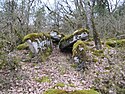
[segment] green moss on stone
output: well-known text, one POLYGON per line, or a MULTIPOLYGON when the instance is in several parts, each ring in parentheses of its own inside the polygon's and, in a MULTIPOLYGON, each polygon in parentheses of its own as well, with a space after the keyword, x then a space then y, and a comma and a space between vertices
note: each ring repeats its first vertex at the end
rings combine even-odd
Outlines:
POLYGON ((88 34, 89 33, 87 29, 81 28, 77 30, 76 30, 73 34, 67 35, 61 39, 60 44, 59 42, 59 47, 61 50, 65 50, 66 47, 68 50, 70 50, 70 48, 72 49, 73 44, 78 40, 80 39, 79 35, 81 35, 83 33, 87 33, 88 34), (69 48, 69 49, 68 49, 68 48, 69 48))
POLYGON ((78 40, 73 46, 73 51, 72 49, 73 57, 79 55, 84 56, 82 58, 85 62, 86 58, 86 54, 87 48, 84 42, 80 40, 78 40), (82 52, 81 50, 80 52, 80 48, 83 48, 82 52))
POLYGON ((85 32, 89 34, 89 30, 87 29, 81 28, 77 30, 72 34, 74 35, 78 35, 85 32))
MULTIPOLYGON (((46 33, 42 33, 42 32, 41 33, 31 33, 25 36, 24 36, 23 41, 25 42, 26 41, 29 39, 31 40, 31 42, 34 42, 34 41, 38 43, 39 46, 39 41, 41 42, 43 42, 43 41, 50 41, 50 44, 44 44, 44 47, 41 48, 38 48, 39 49, 39 52, 37 53, 38 60, 43 61, 44 62, 51 53, 52 51, 51 38, 50 35, 46 33), (36 40, 36 39, 38 39, 36 40), (38 40, 40 40, 38 41, 38 40)), ((30 52, 30 55, 31 57, 35 57, 36 55, 34 56, 34 53, 33 52, 30 52)), ((22 45, 21 45, 22 46, 22 45)), ((20 48, 20 47, 19 47, 20 48)))
POLYGON ((60 42, 65 41, 68 39, 73 38, 73 37, 72 33, 71 35, 65 35, 65 37, 63 37, 60 41, 60 42))
POLYGON ((19 50, 27 49, 29 46, 27 45, 29 44, 25 42, 26 43, 19 44, 17 47, 18 51, 19 50))
POLYGON ((66 36, 62 38, 61 41, 64 41, 68 39, 73 38, 74 35, 78 35, 85 32, 88 33, 90 32, 86 29, 81 28, 77 30, 72 34, 70 35, 64 35, 66 36))
POLYGON ((47 90, 47 91, 43 93, 46 94, 100 94, 98 92, 92 89, 88 90, 82 90, 68 91, 56 89, 49 89, 51 90, 47 90))
POLYGON ((78 48, 80 44, 82 48, 83 47, 85 51, 87 48, 84 42, 80 40, 78 40, 73 46, 73 51, 77 49, 78 49, 78 48))
POLYGON ((31 34, 26 34, 28 35, 24 36, 23 41, 24 42, 29 39, 32 41, 33 41, 37 38, 43 37, 44 34, 42 33, 29 33, 31 34))
POLYGON ((107 45, 111 47, 121 47, 125 46, 125 39, 119 39, 121 40, 115 39, 110 39, 106 42, 106 46, 107 45))

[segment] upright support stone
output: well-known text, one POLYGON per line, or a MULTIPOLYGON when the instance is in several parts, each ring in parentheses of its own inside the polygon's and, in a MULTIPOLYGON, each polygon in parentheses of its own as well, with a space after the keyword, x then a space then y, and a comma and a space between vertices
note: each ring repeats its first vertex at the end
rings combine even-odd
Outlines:
POLYGON ((86 53, 87 49, 87 48, 84 42, 80 40, 78 40, 73 46, 72 52, 72 56, 75 63, 76 65, 77 63, 77 70, 80 70, 84 68, 85 63, 87 59, 86 53))
MULTIPOLYGON (((50 38, 49 34, 41 33, 31 33, 29 34, 25 36, 24 35, 23 41, 28 43, 30 50, 33 55, 34 56, 35 56, 40 53, 43 57, 43 54, 45 56, 46 54, 46 57, 51 53, 52 49, 52 45, 51 36, 50 38)), ((42 56, 41 58, 43 58, 42 56)))

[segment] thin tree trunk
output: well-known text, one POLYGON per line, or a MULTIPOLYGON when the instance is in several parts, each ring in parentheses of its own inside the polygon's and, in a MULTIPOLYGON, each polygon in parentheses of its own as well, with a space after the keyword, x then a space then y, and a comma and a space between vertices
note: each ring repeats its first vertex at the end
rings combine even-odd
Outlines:
POLYGON ((102 47, 99 35, 96 30, 94 19, 93 6, 94 8, 95 3, 93 3, 92 7, 91 11, 92 9, 91 16, 91 20, 93 31, 93 39, 94 37, 95 46, 97 50, 102 49, 102 47))

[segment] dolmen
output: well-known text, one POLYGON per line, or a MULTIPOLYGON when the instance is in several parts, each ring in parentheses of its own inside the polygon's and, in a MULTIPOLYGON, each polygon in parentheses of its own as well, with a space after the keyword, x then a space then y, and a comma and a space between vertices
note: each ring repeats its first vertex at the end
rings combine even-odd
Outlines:
POLYGON ((68 52, 69 50, 72 54, 72 59, 74 60, 74 64, 78 65, 77 66, 77 69, 78 71, 83 69, 85 66, 85 64, 87 60, 87 47, 84 41, 88 40, 89 38, 89 31, 87 29, 81 28, 77 30, 73 33, 73 34, 65 36, 57 31, 55 30, 53 30, 48 33, 34 33, 26 34, 28 35, 24 36, 23 41, 24 43, 18 46, 18 48, 24 47, 25 48, 29 47, 30 51, 32 55, 31 55, 32 57, 37 56, 38 56, 39 53, 40 55, 40 59, 41 57, 42 61, 44 61, 47 59, 43 60, 43 59, 50 55, 53 49, 53 45, 54 43, 58 44, 59 49, 63 52, 68 52))

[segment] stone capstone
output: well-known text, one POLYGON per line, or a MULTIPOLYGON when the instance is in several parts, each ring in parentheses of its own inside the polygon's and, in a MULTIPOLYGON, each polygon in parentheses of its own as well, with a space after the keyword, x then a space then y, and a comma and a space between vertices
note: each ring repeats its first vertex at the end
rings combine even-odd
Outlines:
POLYGON ((74 34, 68 35, 62 38, 59 44, 59 47, 61 51, 71 51, 74 43, 78 40, 87 40, 89 36, 89 33, 87 29, 81 28, 77 30, 73 33, 74 34))
POLYGON ((60 40, 64 37, 64 35, 60 33, 56 30, 51 30, 53 31, 49 32, 49 34, 51 37, 53 43, 57 43, 58 44, 60 40))

